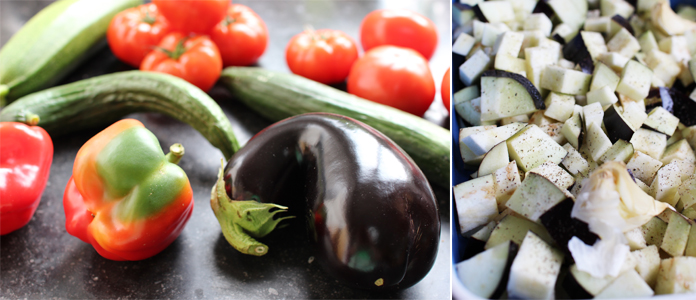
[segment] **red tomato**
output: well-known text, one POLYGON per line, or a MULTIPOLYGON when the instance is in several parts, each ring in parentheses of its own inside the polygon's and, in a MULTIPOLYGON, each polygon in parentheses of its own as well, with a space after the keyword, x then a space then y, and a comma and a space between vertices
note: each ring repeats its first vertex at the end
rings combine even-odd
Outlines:
POLYGON ((450 111, 450 68, 448 68, 442 80, 441 87, 441 95, 443 104, 446 108, 449 113, 450 111))
POLYGON ((238 4, 232 4, 228 9, 226 17, 220 22, 215 27, 210 34, 211 39, 219 48, 223 61, 224 66, 246 66, 255 63, 264 52, 268 42, 268 32, 264 22, 253 10, 246 6, 238 4))
POLYGON ((347 81, 347 88, 348 92, 363 98, 399 109, 421 117, 432 103, 436 92, 435 82, 428 65, 428 61, 417 52, 411 49, 392 46, 379 46, 367 52, 354 63, 347 81))
POLYGON ((209 90, 215 83, 221 74, 222 66, 222 61, 218 50, 214 43, 206 36, 186 37, 180 33, 171 33, 164 38, 159 44, 159 48, 152 51, 144 58, 140 70, 167 73, 182 78, 205 91, 209 90))
POLYGON ((433 22, 429 19, 413 11, 402 9, 384 9, 374 11, 367 15, 362 21, 360 31, 360 36, 363 49, 367 51, 375 47, 383 45, 391 45, 409 48, 416 50, 427 59, 430 59, 436 49, 438 37, 436 28, 433 22))
POLYGON ((173 29, 187 33, 193 33, 206 34, 225 17, 230 0, 151 0, 158 7, 160 11, 170 22, 173 29))
POLYGON ((320 30, 307 30, 294 36, 287 45, 286 52, 286 59, 288 66, 293 73, 326 84, 337 83, 343 81, 348 75, 354 62, 358 57, 358 51, 355 42, 346 34, 337 30, 324 29, 320 30))
POLYGON ((121 60, 135 67, 139 67, 143 59, 162 39, 166 35, 170 32, 169 23, 159 12, 157 8, 154 4, 145 4, 137 7, 128 9, 121 12, 112 19, 107 32, 107 39, 110 47, 115 56, 121 60))

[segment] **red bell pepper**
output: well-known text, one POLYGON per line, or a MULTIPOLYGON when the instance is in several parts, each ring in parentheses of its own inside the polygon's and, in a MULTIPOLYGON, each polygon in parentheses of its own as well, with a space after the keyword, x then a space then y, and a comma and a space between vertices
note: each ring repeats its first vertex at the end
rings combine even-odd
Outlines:
POLYGON ((39 205, 40 199, 47 182, 53 155, 53 143, 47 132, 40 127, 26 125, 22 123, 10 122, 0 122, 0 235, 5 235, 22 227, 28 223, 39 205))
POLYGON ((179 236, 192 213, 194 204, 192 191, 188 178, 182 169, 176 165, 185 152, 181 144, 173 144, 168 155, 164 154, 156 137, 137 120, 127 119, 115 123, 87 141, 78 152, 73 169, 73 176, 68 182, 64 195, 64 208, 66 216, 66 229, 72 235, 93 246, 100 255, 110 260, 141 260, 152 256, 163 250, 179 236))

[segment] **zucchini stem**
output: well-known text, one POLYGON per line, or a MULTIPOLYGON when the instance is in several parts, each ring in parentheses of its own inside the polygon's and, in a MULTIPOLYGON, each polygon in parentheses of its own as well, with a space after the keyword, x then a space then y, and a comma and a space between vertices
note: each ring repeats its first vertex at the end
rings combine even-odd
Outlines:
POLYGON ((274 219, 275 214, 287 212, 287 207, 282 206, 270 203, 261 203, 251 200, 244 200, 240 201, 230 199, 226 192, 224 178, 224 163, 220 169, 216 185, 212 188, 211 195, 211 206, 221 226, 222 232, 227 241, 236 249, 242 253, 257 256, 264 256, 268 251, 268 246, 256 240, 255 238, 260 238, 265 236, 274 230, 277 225, 283 220, 293 218, 295 216, 287 216, 274 219))
POLYGON ((0 108, 5 106, 6 105, 6 101, 5 97, 9 92, 9 87, 6 85, 0 85, 0 108))

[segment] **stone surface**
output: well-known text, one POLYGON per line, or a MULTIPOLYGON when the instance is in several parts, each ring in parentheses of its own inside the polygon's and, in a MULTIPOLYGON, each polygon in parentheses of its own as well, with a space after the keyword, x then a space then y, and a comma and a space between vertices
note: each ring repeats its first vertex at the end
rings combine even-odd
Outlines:
MULTIPOLYGON (((26 227, 0 238, 0 298, 182 298, 187 299, 226 298, 243 299, 320 298, 413 298, 444 299, 450 297, 450 229, 449 190, 434 187, 438 199, 443 220, 439 251, 434 267, 422 281, 409 289, 386 293, 371 293, 342 286, 323 272, 314 257, 305 230, 297 224, 279 230, 261 240, 269 245, 270 251, 265 257, 252 257, 237 253, 225 240, 209 204, 210 189, 214 185, 222 154, 192 128, 183 123, 162 115, 151 113, 141 113, 128 116, 141 120, 158 138, 165 149, 178 141, 186 147, 186 155, 179 164, 188 175, 194 192, 195 206, 191 219, 179 238, 160 254, 140 262, 117 262, 104 259, 89 245, 66 233, 62 197, 78 150, 88 139, 106 126, 65 136, 54 136, 55 154, 48 183, 36 213, 26 227)), ((450 63, 449 26, 449 3, 445 0, 426 0, 415 3, 396 1, 234 1, 251 6, 265 21, 270 32, 270 42, 266 52, 259 62, 262 67, 289 73, 284 57, 285 44, 308 23, 318 28, 332 28, 344 31, 358 41, 360 20, 371 10, 386 7, 404 7, 416 10, 431 18, 438 27, 440 39, 438 48, 430 63, 437 86, 450 63)), ((257 132, 271 124, 233 100, 224 88, 217 86, 209 93, 221 106, 231 121, 238 139, 242 145, 257 132)), ((1 0, 0 5, 0 43, 4 44, 22 24, 50 1, 29 1, 1 0)), ((106 73, 130 69, 105 48, 64 81, 69 82, 106 73)), ((447 126, 448 118, 438 93, 434 103, 426 115, 428 120, 447 126)))

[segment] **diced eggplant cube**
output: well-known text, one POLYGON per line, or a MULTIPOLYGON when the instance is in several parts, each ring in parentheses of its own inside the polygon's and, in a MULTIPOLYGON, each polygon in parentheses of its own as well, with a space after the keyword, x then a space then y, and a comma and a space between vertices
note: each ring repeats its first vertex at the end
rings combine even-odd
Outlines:
POLYGON ((513 194, 506 204, 512 210, 530 220, 537 221, 541 215, 561 201, 567 198, 566 194, 557 186, 545 177, 535 173, 528 173, 520 186, 513 194))
POLYGON ((461 233, 465 234, 478 227, 484 225, 493 220, 498 213, 497 204, 495 197, 495 182, 492 175, 489 175, 470 180, 459 184, 454 187, 454 197, 457 210, 461 233))
POLYGON ((511 242, 507 242, 484 251, 466 260, 456 264, 456 269, 458 276, 462 283, 469 291, 478 296, 484 298, 497 298, 503 292, 508 276, 510 267, 518 249, 518 245, 511 242))
POLYGON ((600 162, 617 161, 621 161, 627 163, 633 155, 634 150, 631 144, 619 138, 614 144, 614 145, 605 152, 599 159, 600 162))
POLYGON ((562 168, 557 164, 547 162, 529 171, 529 173, 534 173, 540 175, 544 177, 553 183, 562 190, 566 190, 573 185, 575 181, 574 177, 562 168))
POLYGON ((587 223, 571 217, 571 214, 574 203, 573 199, 567 198, 554 206, 543 214, 540 218, 541 223, 543 224, 553 238, 560 249, 570 257, 571 253, 568 249, 568 241, 575 236, 577 237, 587 244, 594 244, 597 239, 597 235, 589 231, 587 223))
MULTIPOLYGON (((529 231, 533 232, 543 239, 546 243, 553 243, 553 240, 546 229, 541 224, 528 220, 524 218, 513 214, 509 214, 502 218, 491 234, 485 246, 485 249, 489 249, 507 241, 511 241, 517 244, 521 244, 527 233, 529 231)), ((501 215, 505 213, 504 211, 501 215)))
POLYGON ((587 105, 583 107, 583 113, 582 115, 585 122, 585 128, 589 128, 591 124, 596 124, 601 128, 604 116, 604 111, 600 103, 595 102, 587 105))
POLYGON ((519 167, 526 172, 548 161, 557 164, 561 162, 568 152, 535 125, 528 125, 507 140, 510 157, 516 161, 519 167))
POLYGON ((595 66, 591 83, 590 87, 590 91, 598 90, 608 85, 612 93, 614 92, 621 78, 610 68, 601 62, 597 62, 595 66))
POLYGON ((475 38, 465 33, 463 33, 459 35, 459 36, 455 41, 455 42, 452 47, 452 52, 463 56, 467 56, 473 47, 476 42, 475 38))
POLYGON ((553 248, 533 233, 528 232, 511 267, 509 280, 507 287, 508 296, 514 298, 553 299, 555 283, 560 272, 561 264, 563 260, 563 254, 559 251, 553 248))
POLYGON ((485 17, 486 21, 492 23, 513 21, 515 18, 514 10, 510 2, 504 1, 485 1, 477 4, 477 6, 480 11, 485 17))
POLYGON ((682 256, 686 247, 690 231, 692 226, 685 218, 678 213, 673 213, 670 218, 661 244, 660 248, 673 257, 682 256))
POLYGON ((696 293, 696 257, 688 257, 675 257, 662 260, 660 265, 660 269, 657 278, 657 283, 655 289, 655 293, 659 295, 662 294, 689 293, 696 293))
POLYGON ((589 163, 582 156, 573 146, 569 144, 565 144, 563 147, 568 153, 561 163, 570 173, 574 175, 583 174, 587 174, 589 169, 589 163))
POLYGON ((508 117, 535 112, 538 109, 545 109, 545 105, 539 93, 529 80, 524 77, 517 74, 497 70, 495 71, 487 71, 483 76, 481 80, 481 89, 482 93, 481 108, 482 112, 481 117, 482 121, 493 121, 508 117))
POLYGON ((521 184, 520 174, 515 161, 511 161, 503 168, 496 170, 493 174, 495 182, 496 198, 499 212, 504 211, 507 207, 505 205, 514 192, 521 184))
POLYGON ((603 107, 614 104, 618 101, 618 97, 614 93, 610 86, 607 85, 599 89, 593 91, 589 91, 586 95, 588 104, 599 103, 603 107))
POLYGON ((665 134, 646 129, 639 128, 633 135, 630 141, 636 151, 639 151, 649 155, 653 158, 658 160, 662 158, 662 154, 663 154, 666 148, 666 141, 667 139, 665 134))
POLYGON ((627 164, 627 169, 631 171, 634 176, 639 179, 645 183, 652 183, 653 179, 663 164, 659 160, 655 159, 639 150, 635 149, 634 145, 634 153, 632 157, 627 164))
POLYGON ((658 247, 654 245, 650 245, 640 250, 632 251, 631 254, 636 258, 637 264, 635 269, 638 273, 650 287, 655 287, 660 265, 660 257, 658 247))
POLYGON ((534 13, 525 19, 524 26, 524 31, 538 30, 542 31, 546 37, 550 36, 551 32, 553 28, 553 25, 549 17, 542 13, 534 13))
POLYGON ((487 152, 483 158, 478 170, 478 176, 483 176, 495 173, 495 171, 508 165, 509 161, 509 157, 508 153, 507 144, 505 141, 501 141, 501 142, 492 148, 487 152))
POLYGON ((601 156, 605 153, 611 148, 612 144, 610 140, 601 128, 600 126, 595 123, 590 123, 587 129, 586 144, 587 149, 593 161, 598 161, 601 156))
POLYGON ((643 125, 648 127, 654 130, 665 134, 669 136, 673 135, 679 123, 679 119, 674 116, 662 107, 656 107, 648 114, 648 118, 645 120, 643 125))
POLYGON ((611 38, 607 44, 607 49, 611 52, 615 52, 621 54, 622 56, 632 58, 640 49, 640 45, 638 41, 629 31, 623 28, 611 38))
POLYGON ((491 61, 490 57, 482 50, 477 50, 472 57, 459 67, 459 72, 461 81, 467 86, 469 86, 476 82, 484 71, 490 67, 491 61))
POLYGON ((541 74, 541 87, 559 93, 575 95, 584 94, 588 91, 592 75, 578 71, 565 69, 555 66, 546 66, 541 74))
POLYGON ((634 297, 651 297, 654 293, 650 287, 638 273, 634 270, 626 271, 613 281, 598 294, 596 295, 595 299, 631 298, 634 297))
POLYGON ((581 31, 580 34, 586 48, 592 60, 596 60, 599 56, 601 54, 608 52, 608 49, 603 36, 602 37, 601 33, 588 31, 581 31))
POLYGON ((641 100, 647 97, 650 87, 650 82, 652 75, 652 71, 647 67, 636 61, 631 60, 625 66, 621 74, 621 79, 617 87, 616 91, 629 97, 636 100, 641 100))
POLYGON ((506 140, 522 129, 526 127, 525 124, 519 123, 514 123, 507 125, 498 127, 481 132, 472 134, 462 139, 462 140, 475 155, 483 155, 485 154, 496 145, 501 142, 506 140))
POLYGON ((657 217, 653 217, 646 224, 642 225, 641 229, 647 244, 650 245, 654 245, 660 248, 668 224, 657 217))
POLYGON ((487 125, 483 126, 479 126, 460 128, 459 139, 460 153, 464 163, 471 165, 478 165, 481 161, 484 155, 477 155, 472 152, 463 140, 467 137, 474 134, 486 131, 497 127, 494 125, 487 125))
POLYGON ((651 194, 655 199, 669 204, 675 207, 679 198, 678 189, 681 184, 681 174, 677 163, 672 162, 659 169, 651 185, 651 194))
POLYGON ((572 116, 574 106, 575 102, 575 98, 569 95, 565 95, 552 92, 550 92, 545 101, 546 106, 546 110, 544 111, 544 115, 557 121, 564 122, 572 116))
POLYGON ((517 32, 512 31, 508 31, 501 34, 497 39, 494 46, 493 51, 493 55, 506 55, 515 58, 517 58, 523 43, 524 38, 524 34, 517 32))

